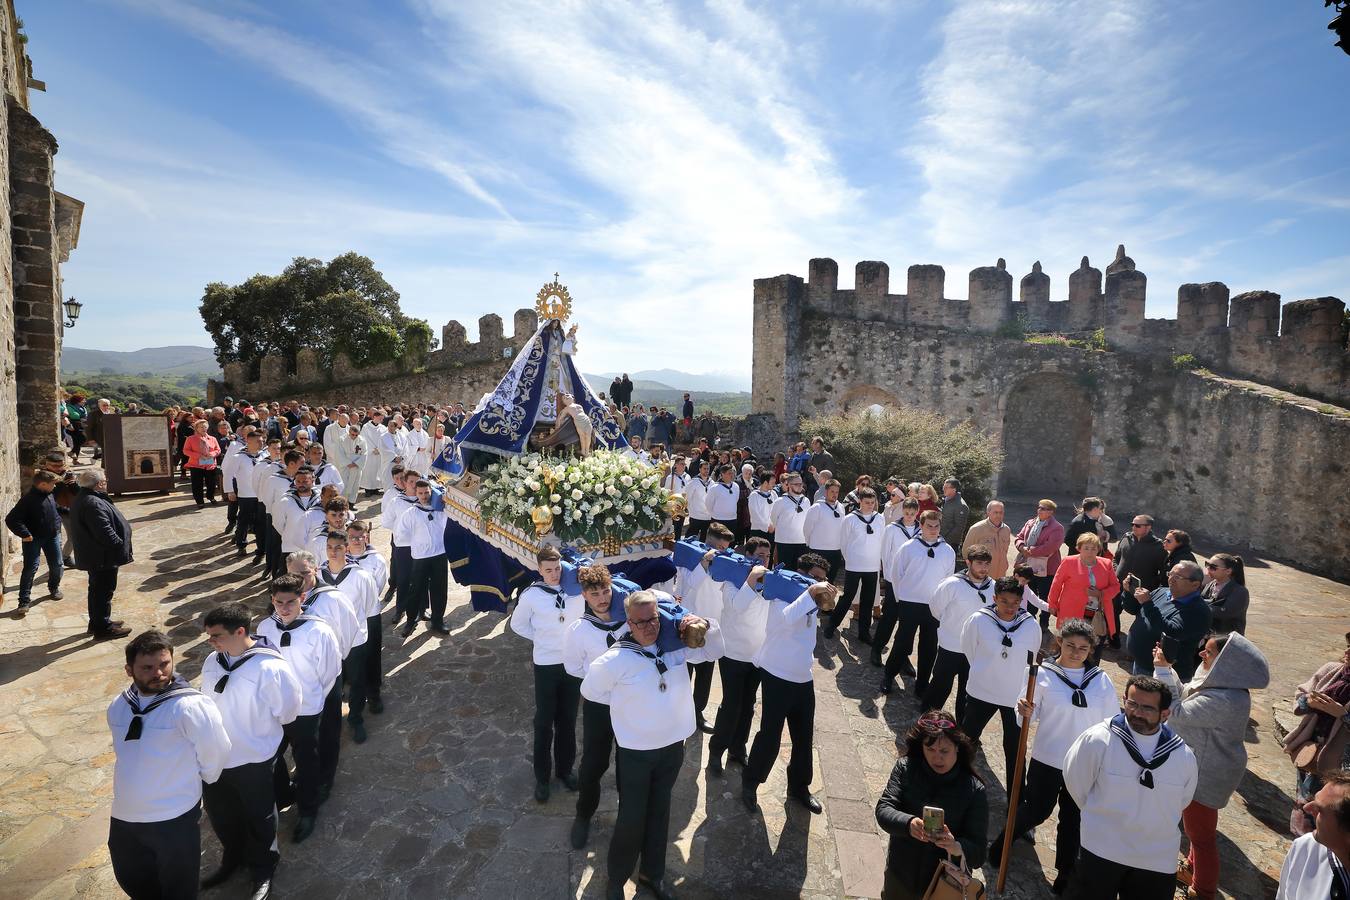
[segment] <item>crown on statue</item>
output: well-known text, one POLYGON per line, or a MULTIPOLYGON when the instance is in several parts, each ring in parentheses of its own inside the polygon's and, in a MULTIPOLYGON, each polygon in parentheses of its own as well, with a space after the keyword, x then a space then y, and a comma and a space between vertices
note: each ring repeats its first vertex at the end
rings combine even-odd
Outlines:
POLYGON ((535 309, 541 319, 546 320, 566 321, 570 315, 572 303, 569 291, 558 279, 558 273, 556 273, 553 281, 544 285, 537 294, 535 309))

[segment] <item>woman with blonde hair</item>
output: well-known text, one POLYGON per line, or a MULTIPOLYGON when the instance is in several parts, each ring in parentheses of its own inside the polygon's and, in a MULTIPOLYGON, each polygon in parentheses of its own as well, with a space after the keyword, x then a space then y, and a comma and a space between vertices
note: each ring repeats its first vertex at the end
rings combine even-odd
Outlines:
POLYGON ((911 492, 920 503, 920 514, 929 510, 940 510, 940 504, 938 500, 939 494, 931 484, 917 482, 910 485, 911 492))
POLYGON ((1115 632, 1113 604, 1120 591, 1120 583, 1110 562, 1101 556, 1102 544, 1096 533, 1086 532, 1079 535, 1076 548, 1078 553, 1063 560, 1054 574, 1047 600, 1050 612, 1055 616, 1057 625, 1072 619, 1084 619, 1090 623, 1098 640, 1093 652, 1093 662, 1099 661, 1103 642, 1115 632))

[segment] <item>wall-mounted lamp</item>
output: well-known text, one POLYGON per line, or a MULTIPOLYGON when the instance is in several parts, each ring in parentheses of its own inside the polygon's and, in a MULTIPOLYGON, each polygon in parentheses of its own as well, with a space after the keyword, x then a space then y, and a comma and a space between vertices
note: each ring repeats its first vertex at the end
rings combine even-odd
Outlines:
POLYGON ((80 315, 83 304, 73 296, 63 303, 64 308, 67 318, 64 324, 67 329, 74 327, 80 315))

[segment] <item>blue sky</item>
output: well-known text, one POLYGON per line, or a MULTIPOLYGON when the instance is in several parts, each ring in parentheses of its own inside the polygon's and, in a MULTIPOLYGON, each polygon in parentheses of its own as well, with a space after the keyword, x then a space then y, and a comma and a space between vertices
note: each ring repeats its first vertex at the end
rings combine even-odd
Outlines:
POLYGON ((58 188, 87 202, 79 248, 64 268, 65 290, 87 304, 70 344, 107 349, 209 342, 196 311, 204 284, 278 271, 295 255, 327 258, 350 249, 369 255, 403 297, 404 310, 439 326, 458 317, 474 336, 477 316, 526 306, 557 269, 576 300, 585 368, 749 372, 752 279, 806 268, 813 255, 838 259, 844 288, 862 258, 889 262, 892 291, 903 292, 905 267, 918 262, 945 266, 948 296, 964 297, 967 270, 1004 256, 1016 278, 1041 259, 1058 300, 1083 254, 1103 268, 1121 241, 1149 279, 1149 315, 1173 316, 1178 284, 1221 279, 1235 292, 1266 288, 1292 299, 1350 295, 1350 58, 1334 47, 1322 3, 1012 0, 653 3, 375 0, 19 0, 35 71, 49 91, 31 94, 33 109, 59 140, 58 188))

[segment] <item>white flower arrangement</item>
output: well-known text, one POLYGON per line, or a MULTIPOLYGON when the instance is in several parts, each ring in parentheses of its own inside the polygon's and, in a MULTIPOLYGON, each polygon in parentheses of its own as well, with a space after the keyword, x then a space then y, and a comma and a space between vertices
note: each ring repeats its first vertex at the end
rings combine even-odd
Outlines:
POLYGON ((488 518, 532 532, 531 511, 537 507, 547 508, 553 517, 553 531, 562 541, 596 543, 606 537, 627 538, 637 533, 657 531, 665 526, 668 492, 660 486, 660 474, 646 464, 613 451, 602 450, 580 458, 547 457, 533 452, 490 465, 484 474, 478 497, 481 512, 488 518))

